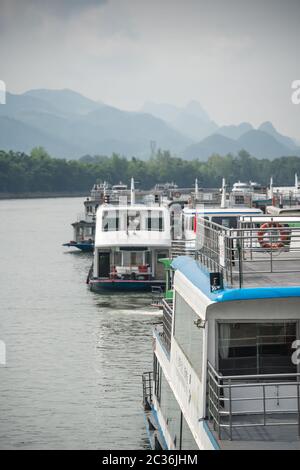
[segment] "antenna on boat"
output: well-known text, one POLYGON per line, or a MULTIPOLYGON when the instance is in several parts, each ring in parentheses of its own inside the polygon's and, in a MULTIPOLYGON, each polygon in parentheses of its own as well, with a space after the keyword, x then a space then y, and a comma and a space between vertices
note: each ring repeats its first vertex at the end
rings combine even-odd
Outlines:
POLYGON ((131 205, 134 205, 135 203, 135 193, 134 178, 131 178, 131 205))
POLYGON ((221 208, 225 208, 226 206, 226 183, 225 178, 222 178, 222 189, 221 193, 222 191, 221 204, 221 208))
POLYGON ((199 201, 198 200, 198 195, 199 191, 198 184, 198 180, 196 177, 195 182, 195 202, 199 201))
POLYGON ((270 180, 270 196, 269 196, 272 201, 273 201, 274 194, 273 191, 273 177, 271 177, 270 180))

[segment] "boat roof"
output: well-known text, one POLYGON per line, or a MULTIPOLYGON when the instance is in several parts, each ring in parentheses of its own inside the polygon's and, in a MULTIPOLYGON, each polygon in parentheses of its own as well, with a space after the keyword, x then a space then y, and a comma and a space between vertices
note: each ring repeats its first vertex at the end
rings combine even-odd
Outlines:
POLYGON ((293 215, 281 215, 277 216, 277 215, 266 214, 262 214, 262 215, 254 217, 250 216, 252 217, 247 216, 241 217, 241 222, 256 222, 273 221, 286 223, 299 222, 300 220, 300 213, 299 216, 293 215))
MULTIPOLYGON (((173 269, 178 270, 198 289, 212 302, 219 302, 239 301, 263 299, 285 298, 296 297, 300 297, 300 279, 299 281, 299 285, 287 285, 283 286, 277 283, 276 282, 273 286, 269 285, 250 287, 234 288, 223 287, 225 288, 216 292, 211 292, 210 283, 210 272, 202 265, 197 261, 190 257, 186 256, 181 256, 175 259, 174 259, 171 265, 173 269)), ((282 276, 280 281, 282 284, 282 276)))
POLYGON ((183 212, 187 214, 195 214, 196 212, 200 214, 221 214, 231 215, 229 214, 237 215, 262 214, 261 210, 256 208, 240 207, 228 207, 224 208, 218 207, 213 208, 204 206, 204 207, 189 208, 185 208, 184 207, 183 212))
POLYGON ((98 211, 115 211, 119 210, 136 211, 146 210, 157 211, 165 211, 169 210, 164 206, 151 204, 153 205, 139 204, 129 205, 103 204, 99 206, 98 211))

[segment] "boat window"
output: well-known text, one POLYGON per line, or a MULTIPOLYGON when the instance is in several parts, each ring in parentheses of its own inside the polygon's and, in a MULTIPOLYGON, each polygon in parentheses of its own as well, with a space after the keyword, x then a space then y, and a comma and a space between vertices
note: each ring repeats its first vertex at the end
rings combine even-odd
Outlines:
POLYGON ((241 205, 245 204, 245 200, 244 195, 235 195, 234 198, 234 203, 237 205, 241 205))
POLYGON ((127 214, 127 224, 128 230, 137 231, 141 230, 141 215, 139 211, 130 210, 127 214))
POLYGON ((180 347, 185 354, 191 365, 201 380, 202 374, 203 346, 203 328, 198 328, 195 323, 199 318, 199 317, 190 306, 177 291, 175 297, 175 320, 174 335, 177 342, 180 347))
POLYGON ((93 227, 85 227, 85 236, 92 236, 93 234, 93 227))
POLYGON ((224 375, 245 375, 295 373, 297 372, 296 367, 292 361, 292 355, 294 351, 292 345, 296 338, 296 322, 275 322, 273 323, 219 323, 218 328, 218 346, 219 368, 220 372, 224 375))
POLYGON ((174 396, 173 392, 164 376, 162 369, 155 355, 154 356, 154 393, 160 405, 160 407, 163 416, 168 425, 168 430, 176 449, 189 450, 197 450, 199 449, 196 443, 188 425, 174 396))
POLYGON ((104 211, 103 214, 103 221, 102 230, 105 231, 118 231, 119 229, 119 212, 118 210, 115 210, 111 211, 104 211))
POLYGON ((114 264, 117 266, 121 266, 122 264, 122 252, 120 251, 115 251, 114 254, 114 264))
POLYGON ((132 252, 130 253, 131 257, 130 261, 131 266, 136 266, 143 265, 143 252, 132 252))
POLYGON ((180 449, 181 415, 181 410, 175 397, 163 373, 161 371, 160 376, 160 409, 168 426, 168 430, 176 449, 180 449))
POLYGON ((163 231, 164 229, 164 222, 163 215, 162 211, 150 211, 150 209, 147 213, 146 224, 145 224, 147 232, 148 231, 163 231))
POLYGON ((237 217, 231 217, 220 216, 216 217, 212 217, 212 222, 225 227, 232 228, 237 228, 237 217))

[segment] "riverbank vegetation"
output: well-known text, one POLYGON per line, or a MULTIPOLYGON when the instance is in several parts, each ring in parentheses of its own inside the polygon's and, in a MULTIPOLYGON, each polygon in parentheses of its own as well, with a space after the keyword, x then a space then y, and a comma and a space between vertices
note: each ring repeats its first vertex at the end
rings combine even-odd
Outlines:
POLYGON ((120 182, 128 183, 132 175, 139 183, 139 187, 147 189, 153 187, 156 183, 173 182, 182 187, 193 187, 196 176, 201 187, 220 187, 223 176, 230 185, 239 180, 246 181, 253 180, 266 186, 273 175, 274 185, 293 185, 296 171, 300 176, 300 157, 283 157, 271 161, 266 159, 256 159, 243 150, 236 157, 230 154, 224 157, 215 154, 210 157, 206 163, 195 160, 187 161, 172 155, 167 151, 158 151, 153 157, 146 161, 135 158, 128 159, 116 154, 109 157, 105 156, 85 156, 78 160, 69 160, 53 158, 41 147, 33 149, 30 155, 19 152, 8 152, 0 151, 0 193, 57 192, 63 192, 88 191, 95 182, 106 181, 112 184, 120 182))

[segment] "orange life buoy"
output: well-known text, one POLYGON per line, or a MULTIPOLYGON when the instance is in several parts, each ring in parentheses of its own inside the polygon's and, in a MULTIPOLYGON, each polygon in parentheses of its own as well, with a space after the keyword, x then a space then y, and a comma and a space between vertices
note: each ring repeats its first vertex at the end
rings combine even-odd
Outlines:
MULTIPOLYGON (((267 249, 277 250, 284 247, 285 243, 288 239, 288 234, 287 232, 281 224, 276 222, 266 222, 260 226, 260 229, 257 234, 258 238, 258 241, 261 247, 267 249), (268 229, 274 229, 274 228, 278 229, 279 233, 279 241, 275 242, 265 240, 265 237, 268 229)), ((272 240, 272 234, 268 237, 272 240)))

